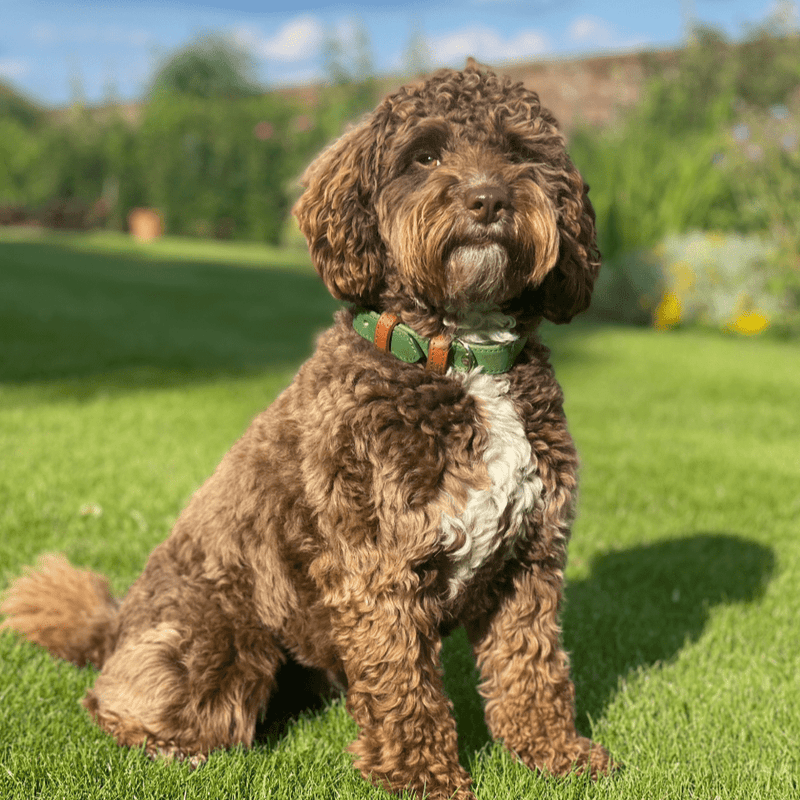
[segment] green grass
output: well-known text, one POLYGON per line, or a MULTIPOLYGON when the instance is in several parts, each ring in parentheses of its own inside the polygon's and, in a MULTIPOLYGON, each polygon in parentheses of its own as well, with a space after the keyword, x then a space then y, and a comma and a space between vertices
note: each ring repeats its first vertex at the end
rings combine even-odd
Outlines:
MULTIPOLYGON (((685 332, 665 333, 575 325, 547 331, 582 460, 582 490, 570 557, 564 639, 572 654, 580 727, 608 746, 626 769, 593 785, 582 778, 558 780, 530 774, 487 738, 466 641, 458 632, 445 643, 446 686, 455 704, 463 761, 474 774, 478 798, 704 798, 795 798, 800 791, 800 624, 800 423, 796 412, 800 386, 800 359, 793 344, 685 332)), ((0 585, 5 585, 42 551, 63 550, 74 562, 105 572, 121 593, 139 572, 150 549, 165 536, 181 507, 254 415, 286 385, 335 307, 301 255, 256 248, 169 241, 145 248, 118 237, 40 236, 3 233, 0 239, 0 585)), ((283 734, 263 737, 253 750, 216 753, 202 769, 150 762, 139 752, 119 748, 91 723, 77 701, 95 677, 3 634, 0 644, 0 798, 368 798, 376 795, 354 772, 343 749, 356 732, 340 701, 288 724, 283 734)))

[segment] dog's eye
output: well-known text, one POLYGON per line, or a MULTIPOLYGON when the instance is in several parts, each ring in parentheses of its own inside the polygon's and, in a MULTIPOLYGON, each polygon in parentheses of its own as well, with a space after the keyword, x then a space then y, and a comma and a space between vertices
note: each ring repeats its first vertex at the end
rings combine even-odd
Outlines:
POLYGON ((441 162, 438 156, 430 152, 422 152, 415 157, 415 162, 427 167, 438 167, 441 162))

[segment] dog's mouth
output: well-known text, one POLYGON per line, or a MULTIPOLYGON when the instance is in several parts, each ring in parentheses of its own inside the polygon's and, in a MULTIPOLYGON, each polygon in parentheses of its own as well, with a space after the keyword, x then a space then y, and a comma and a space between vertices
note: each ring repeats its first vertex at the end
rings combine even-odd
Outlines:
POLYGON ((458 307, 484 301, 496 302, 502 299, 508 288, 507 276, 509 265, 509 253, 507 248, 499 242, 457 244, 445 255, 444 262, 448 299, 458 307))

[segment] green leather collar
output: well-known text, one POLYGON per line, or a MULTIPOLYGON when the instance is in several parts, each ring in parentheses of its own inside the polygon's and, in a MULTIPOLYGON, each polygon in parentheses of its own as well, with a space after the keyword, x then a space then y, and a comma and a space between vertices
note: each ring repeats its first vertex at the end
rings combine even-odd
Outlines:
MULTIPOLYGON (((466 372, 480 366, 484 374, 499 374, 509 371, 527 342, 527 335, 510 342, 486 344, 470 344, 455 338, 450 344, 447 365, 460 372, 466 372)), ((398 322, 392 329, 389 337, 388 348, 396 357, 407 363, 415 363, 428 358, 430 339, 419 335, 408 326, 398 322)), ((354 310, 353 325, 356 332, 368 341, 375 343, 376 328, 381 315, 377 312, 359 308, 354 310)))

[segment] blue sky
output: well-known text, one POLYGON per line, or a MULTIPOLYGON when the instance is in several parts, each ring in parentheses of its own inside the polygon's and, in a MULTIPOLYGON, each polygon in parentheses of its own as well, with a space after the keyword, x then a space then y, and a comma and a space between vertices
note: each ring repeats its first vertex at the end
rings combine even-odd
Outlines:
POLYGON ((369 34, 374 64, 380 73, 401 69, 405 50, 413 31, 424 35, 436 65, 461 66, 468 54, 494 65, 510 60, 535 59, 650 47, 675 46, 681 42, 687 16, 722 29, 731 37, 740 37, 748 25, 756 25, 777 9, 798 23, 797 3, 784 0, 568 0, 413 0, 403 3, 390 0, 326 2, 322 0, 91 0, 0 0, 0 78, 47 105, 67 105, 78 86, 88 102, 98 102, 111 95, 126 100, 139 98, 163 55, 208 32, 222 32, 250 49, 257 60, 261 80, 272 85, 303 83, 322 75, 324 41, 333 34, 345 43, 352 39, 355 19, 369 34))

